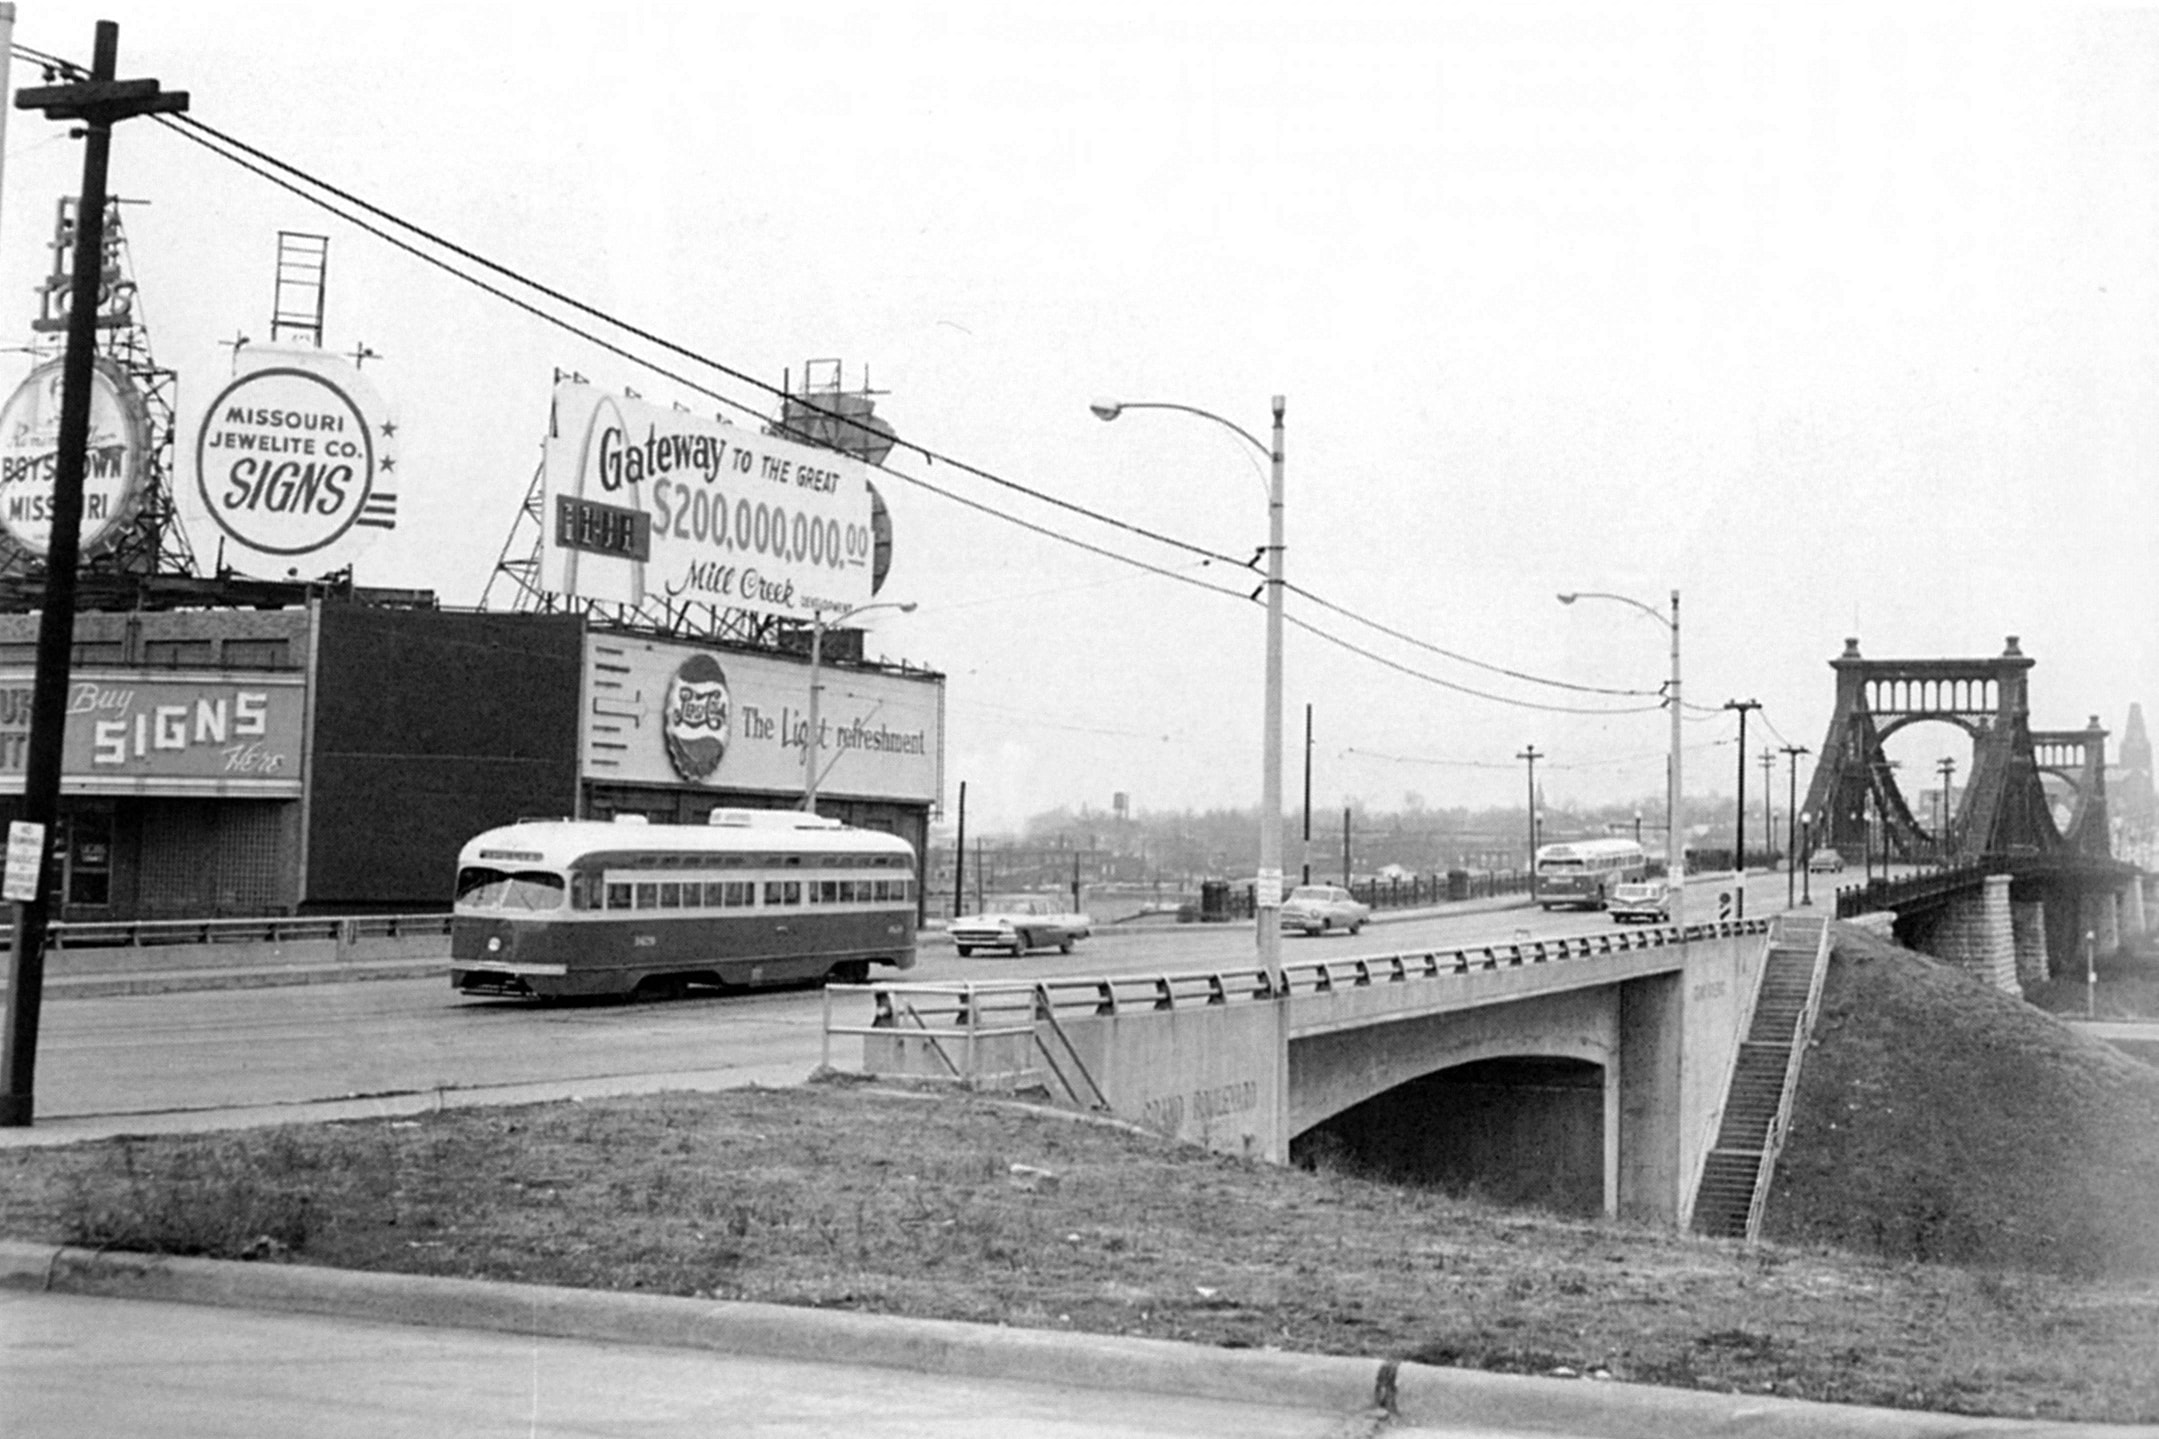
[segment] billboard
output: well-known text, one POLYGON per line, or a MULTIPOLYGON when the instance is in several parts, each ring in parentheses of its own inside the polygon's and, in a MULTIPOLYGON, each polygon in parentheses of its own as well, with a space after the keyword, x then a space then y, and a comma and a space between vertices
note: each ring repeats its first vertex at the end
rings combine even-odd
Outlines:
POLYGON ((796 619, 866 603, 872 595, 876 537, 864 465, 844 455, 720 423, 716 420, 567 381, 557 384, 544 452, 545 508, 540 587, 562 597, 634 605, 661 599, 745 609, 796 619))
POLYGON ((225 566, 266 578, 318 577, 347 567, 374 539, 396 527, 399 479, 396 469, 396 423, 381 396, 354 365, 317 350, 249 349, 242 352, 234 377, 212 400, 198 421, 189 451, 193 468, 183 509, 197 538, 216 533, 225 566))
MULTIPOLYGON (((121 538, 138 509, 148 477, 148 425, 141 396, 124 372, 101 358, 93 365, 79 553, 87 559, 121 538)), ((63 360, 38 365, 0 408, 0 530, 9 546, 42 560, 49 551, 63 384, 63 360)))
MULTIPOLYGON (((580 765, 585 780, 798 795, 803 788, 809 669, 805 660, 598 634, 587 635, 580 765)), ((943 684, 941 676, 866 671, 829 665, 819 668, 820 794, 838 797, 936 805, 940 798, 943 761, 943 684)))
MULTIPOLYGON (((86 669, 75 672, 68 687, 62 769, 64 793, 291 798, 302 791, 306 681, 301 675, 212 673, 178 677, 128 670, 86 669)), ((0 669, 0 793, 22 794, 29 737, 34 671, 0 669)))

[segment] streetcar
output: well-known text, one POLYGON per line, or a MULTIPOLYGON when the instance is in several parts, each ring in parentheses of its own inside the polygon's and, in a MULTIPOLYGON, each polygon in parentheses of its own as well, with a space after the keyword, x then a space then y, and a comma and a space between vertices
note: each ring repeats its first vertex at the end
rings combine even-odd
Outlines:
POLYGON ((635 815, 607 821, 531 820, 485 831, 460 850, 452 925, 451 984, 459 994, 531 996, 680 995, 691 986, 757 986, 821 980, 862 982, 875 964, 906 970, 915 964, 919 892, 914 849, 899 837, 796 811, 715 809, 706 825, 654 825, 635 815))
POLYGON ((1535 860, 1536 899, 1546 911, 1562 906, 1602 910, 1619 884, 1638 882, 1648 876, 1648 857, 1639 842, 1630 839, 1607 838, 1547 845, 1537 849, 1535 860))

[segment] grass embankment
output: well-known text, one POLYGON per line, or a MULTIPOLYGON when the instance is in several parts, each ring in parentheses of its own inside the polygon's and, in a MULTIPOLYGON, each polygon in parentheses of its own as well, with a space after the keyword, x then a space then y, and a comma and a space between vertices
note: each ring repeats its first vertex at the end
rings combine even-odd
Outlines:
MULTIPOLYGON (((1925 1260, 2037 1269, 2072 1275, 2159 1274, 2159 1070, 2035 1013, 2031 1005, 1889 944, 1848 929, 1842 932, 1764 1227, 1769 1237, 1925 1260)), ((2133 1010, 2139 988, 2154 985, 2149 961, 2118 964, 2108 988, 2117 1014, 2133 1010)))
POLYGON ((1872 1243, 1896 1258, 1771 1243, 1753 1248, 1521 1212, 1324 1173, 1253 1166, 1134 1133, 968 1097, 892 1097, 853 1084, 454 1112, 424 1118, 14 1151, 0 1162, 0 1233, 22 1238, 771 1302, 1585 1376, 1977 1413, 2127 1421, 2159 1419, 2159 1283, 2150 1270, 2157 1219, 2049 1227, 2038 1218, 2083 1212, 2159 1180, 2159 1071, 2141 1069, 1919 958, 1854 941, 1834 968, 1774 1227, 1872 1243), (1959 1138, 1950 1115, 2071 1095, 2109 1119, 2051 1127, 2020 1107, 2005 1123, 2024 1143, 1959 1138), (1911 1261, 1920 1233, 1932 1257, 1985 1256, 1988 1268, 1911 1261), (1954 1032, 1978 1015, 1988 1026, 1961 1044, 1954 1032), (1906 1051, 1938 1051, 1914 1078, 1906 1051))

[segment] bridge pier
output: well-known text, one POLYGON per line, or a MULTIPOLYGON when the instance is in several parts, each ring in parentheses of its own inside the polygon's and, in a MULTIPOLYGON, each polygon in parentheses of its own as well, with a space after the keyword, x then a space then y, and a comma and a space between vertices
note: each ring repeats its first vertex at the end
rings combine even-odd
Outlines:
POLYGON ((1937 921, 1916 947, 1960 968, 1990 986, 2021 996, 2017 943, 2010 896, 2010 875, 1986 875, 1978 892, 1962 892, 1951 896, 1937 921))
POLYGON ((2011 915, 2016 978, 2021 989, 2035 987, 2048 979, 2049 969, 2046 907, 2043 900, 2022 901, 2011 899, 2011 915))

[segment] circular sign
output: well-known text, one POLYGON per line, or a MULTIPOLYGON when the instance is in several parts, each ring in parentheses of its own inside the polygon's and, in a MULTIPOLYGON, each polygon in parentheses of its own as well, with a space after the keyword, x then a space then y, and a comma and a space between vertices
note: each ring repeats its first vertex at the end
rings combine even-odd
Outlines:
MULTIPOLYGON (((49 552, 58 450, 64 362, 55 360, 35 368, 0 408, 0 529, 14 546, 42 559, 49 552)), ((80 553, 86 557, 118 540, 139 506, 146 477, 147 423, 140 395, 123 373, 100 359, 93 367, 79 539, 80 553)))
POLYGON ((197 496, 213 522, 236 542, 268 555, 307 555, 333 545, 377 506, 370 504, 386 467, 378 456, 370 404, 358 385, 303 368, 277 367, 252 371, 231 382, 209 405, 196 440, 197 496))
POLYGON ((663 703, 662 730, 666 752, 678 775, 694 783, 706 780, 718 769, 731 737, 731 702, 724 672, 713 657, 700 651, 689 656, 671 677, 663 703))

